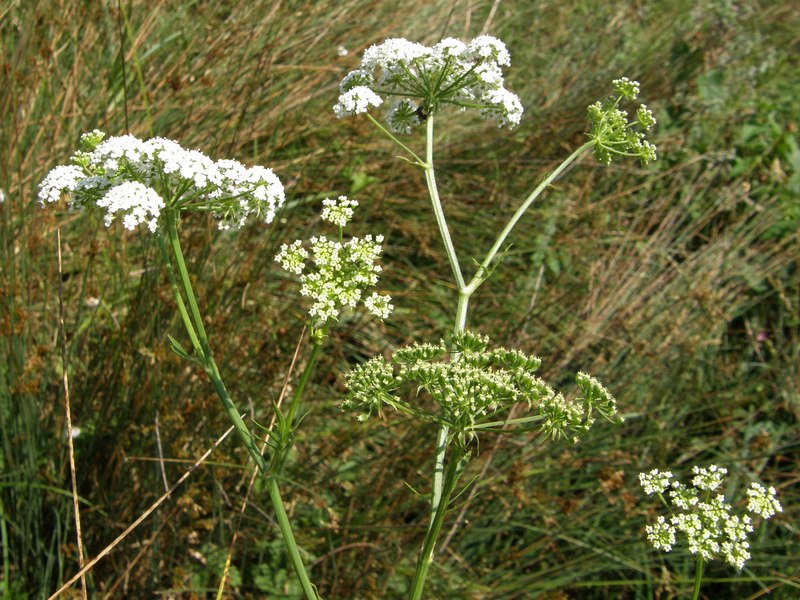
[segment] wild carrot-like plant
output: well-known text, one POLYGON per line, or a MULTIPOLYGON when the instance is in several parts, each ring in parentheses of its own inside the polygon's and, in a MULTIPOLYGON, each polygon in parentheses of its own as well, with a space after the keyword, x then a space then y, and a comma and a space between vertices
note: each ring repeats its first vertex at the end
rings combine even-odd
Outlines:
MULTIPOLYGON (((199 305, 188 271, 179 236, 180 215, 187 212, 211 213, 221 229, 240 228, 251 216, 271 223, 285 198, 283 185, 271 169, 258 166, 248 168, 234 160, 214 161, 199 151, 184 149, 174 141, 158 138, 143 141, 129 135, 106 139, 102 132, 94 131, 81 136, 80 148, 72 157, 69 165, 58 166, 49 172, 40 185, 39 199, 42 204, 56 202, 67 192, 71 208, 99 208, 105 211, 104 221, 107 226, 120 219, 126 229, 133 230, 142 225, 156 235, 180 316, 191 345, 189 351, 174 337, 168 337, 172 350, 181 357, 195 364, 205 372, 211 382, 240 438, 260 472, 265 476, 270 499, 292 563, 307 597, 314 600, 317 596, 303 565, 280 493, 276 476, 285 455, 297 402, 293 400, 288 414, 278 413, 278 429, 270 441, 274 451, 269 464, 257 447, 255 439, 244 422, 224 382, 213 355, 199 305)), ((301 394, 314 362, 312 355, 295 394, 301 394)))
POLYGON ((535 200, 568 166, 592 150, 598 161, 607 165, 614 156, 636 157, 644 164, 656 159, 656 148, 645 139, 645 132, 656 123, 650 109, 641 104, 632 120, 620 104, 637 99, 639 84, 624 77, 613 82, 613 95, 588 107, 589 140, 574 151, 522 201, 471 276, 465 272, 456 253, 436 182, 434 162, 434 119, 449 105, 461 111, 474 110, 510 129, 519 123, 524 110, 517 96, 505 88, 502 68, 510 65, 510 54, 502 41, 490 36, 481 36, 467 43, 449 37, 431 47, 401 39, 390 39, 366 49, 359 68, 346 75, 340 83, 340 96, 333 110, 339 118, 363 114, 406 153, 405 159, 423 171, 434 213, 458 292, 450 343, 415 344, 397 351, 390 362, 378 357, 354 368, 347 376, 349 395, 342 407, 356 411, 360 420, 380 411, 383 404, 438 426, 430 498, 430 522, 418 559, 409 597, 416 600, 422 597, 426 576, 434 557, 435 544, 458 479, 466 465, 479 432, 510 433, 537 429, 551 438, 566 437, 574 441, 593 424, 593 412, 617 421, 614 398, 602 384, 582 372, 576 378, 580 393, 570 402, 533 374, 541 361, 514 349, 490 348, 488 339, 466 329, 470 297, 496 268, 509 234, 535 200), (413 133, 424 122, 426 139, 424 159, 396 136, 413 133), (419 394, 408 402, 400 392, 405 388, 427 393, 433 404, 423 405, 419 394), (513 405, 527 406, 529 415, 510 418, 508 411, 513 405), (368 111, 388 103, 384 116, 385 126, 368 111))

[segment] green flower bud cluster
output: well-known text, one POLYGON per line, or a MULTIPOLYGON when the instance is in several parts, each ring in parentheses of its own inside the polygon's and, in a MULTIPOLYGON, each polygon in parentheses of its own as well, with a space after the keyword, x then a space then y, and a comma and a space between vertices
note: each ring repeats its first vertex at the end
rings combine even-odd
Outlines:
POLYGON ((365 420, 374 412, 380 413, 383 404, 415 416, 447 425, 463 445, 469 442, 480 430, 499 429, 504 423, 521 426, 510 430, 517 431, 536 428, 552 438, 568 437, 574 441, 593 424, 592 410, 612 419, 616 412, 614 399, 600 383, 581 372, 577 383, 584 394, 573 401, 567 400, 534 374, 541 364, 539 357, 527 355, 517 350, 499 347, 490 349, 488 337, 467 331, 454 335, 448 347, 442 340, 437 344, 414 344, 397 350, 390 362, 381 357, 376 357, 356 367, 345 376, 349 394, 341 407, 359 413, 358 420, 365 420), (406 403, 397 393, 404 385, 411 385, 418 392, 424 391, 436 405, 438 410, 427 410, 418 403, 406 403), (533 414, 509 420, 502 415, 517 403, 524 403, 533 414))
POLYGON ((639 83, 625 77, 612 81, 615 92, 603 101, 598 101, 587 107, 590 125, 589 138, 595 141, 593 152, 597 160, 603 164, 610 164, 613 155, 637 157, 643 165, 656 159, 656 146, 645 139, 645 131, 650 130, 656 121, 651 111, 643 103, 637 110, 635 119, 630 120, 627 112, 618 107, 623 100, 632 101, 637 98, 639 91, 639 83))

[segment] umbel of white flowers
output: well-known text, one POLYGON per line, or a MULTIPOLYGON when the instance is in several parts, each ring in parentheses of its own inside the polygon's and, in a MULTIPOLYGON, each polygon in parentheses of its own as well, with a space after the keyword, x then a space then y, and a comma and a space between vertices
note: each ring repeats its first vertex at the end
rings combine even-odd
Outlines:
MULTIPOLYGON (((383 235, 367 235, 362 238, 354 237, 345 242, 329 239, 325 236, 315 236, 310 239, 310 255, 301 239, 288 244, 283 244, 275 259, 287 271, 299 276, 301 287, 301 294, 313 300, 309 312, 315 331, 322 331, 330 321, 335 320, 345 307, 354 308, 360 301, 371 314, 386 320, 393 309, 390 296, 374 293, 363 299, 365 289, 377 284, 382 267, 376 263, 382 251, 383 235)), ((336 200, 325 198, 321 218, 339 227, 339 240, 344 226, 351 220, 358 202, 341 195, 336 200)))
POLYGON ((442 341, 437 344, 414 344, 396 351, 390 362, 379 356, 357 366, 345 376, 349 394, 342 407, 357 413, 359 420, 365 420, 374 412, 380 412, 383 404, 413 416, 447 425, 462 443, 467 443, 482 430, 499 430, 502 424, 517 426, 506 431, 538 429, 552 438, 566 437, 576 442, 580 434, 588 430, 594 422, 594 412, 612 420, 617 420, 615 399, 595 378, 580 372, 576 381, 582 393, 571 402, 533 374, 541 364, 541 359, 515 350, 500 347, 489 349, 489 338, 474 332, 466 331, 454 335, 449 347, 442 341), (504 421, 504 414, 516 403, 526 404, 532 414, 521 418, 504 421), (404 401, 397 392, 407 383, 416 388, 413 402, 404 401), (427 408, 418 396, 420 391, 425 391, 439 408, 435 412, 427 408), (448 360, 452 356, 457 356, 457 360, 448 360))
POLYGON ((359 68, 347 74, 340 84, 340 95, 334 110, 338 118, 364 113, 372 106, 377 107, 389 99, 390 103, 386 118, 390 129, 396 133, 408 133, 428 115, 436 112, 445 105, 453 105, 461 110, 478 109, 484 117, 496 120, 499 126, 515 127, 520 121, 523 109, 518 97, 504 87, 502 67, 510 65, 510 55, 503 42, 485 34, 466 43, 453 38, 447 38, 430 47, 400 38, 388 39, 381 43, 370 47, 365 51, 359 68))
POLYGON ((186 150, 174 141, 158 137, 143 141, 131 135, 112 137, 104 141, 105 133, 96 130, 81 136, 80 148, 71 158, 71 164, 56 167, 49 172, 39 186, 38 198, 42 205, 58 201, 64 193, 69 194, 69 205, 73 208, 95 206, 105 210, 105 223, 107 227, 119 216, 125 228, 132 230, 144 223, 152 233, 158 229, 160 215, 165 209, 211 213, 218 221, 221 229, 240 228, 250 216, 270 223, 285 199, 283 185, 271 169, 259 166, 248 168, 236 160, 213 160, 197 150, 186 150))
POLYGON ((753 516, 768 519, 783 510, 774 487, 765 488, 753 481, 747 491, 748 502, 745 513, 740 515, 733 514, 733 508, 721 493, 711 494, 722 485, 727 469, 711 464, 708 468, 694 467, 691 487, 672 480, 673 474, 669 471, 654 470, 639 475, 640 483, 647 495, 657 494, 666 506, 665 492, 671 501, 673 515, 668 518, 659 515, 655 524, 646 526, 647 539, 654 548, 669 552, 676 543, 677 534, 682 534, 686 539, 690 552, 705 561, 720 557, 740 571, 750 557, 748 536, 753 530, 753 516))

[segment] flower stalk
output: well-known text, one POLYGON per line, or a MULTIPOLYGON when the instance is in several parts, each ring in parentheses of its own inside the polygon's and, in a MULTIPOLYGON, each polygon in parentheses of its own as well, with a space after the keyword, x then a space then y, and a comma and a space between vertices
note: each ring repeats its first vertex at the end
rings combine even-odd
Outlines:
MULTIPOLYGON (((268 493, 283 540, 292 565, 308 600, 317 600, 319 597, 305 569, 278 486, 276 472, 268 467, 264 457, 256 446, 255 439, 242 419, 228 392, 212 354, 200 311, 186 265, 177 230, 177 219, 175 213, 168 210, 166 214, 166 227, 170 244, 177 268, 177 281, 174 268, 162 240, 161 246, 172 288, 183 323, 195 351, 195 360, 208 376, 220 400, 238 435, 266 482, 268 493), (188 300, 189 310, 186 305, 188 300)), ((290 405, 288 422, 292 423, 298 402, 315 362, 320 347, 315 344, 306 368, 290 405)), ((282 464, 285 454, 284 450, 273 453, 272 467, 282 464)))

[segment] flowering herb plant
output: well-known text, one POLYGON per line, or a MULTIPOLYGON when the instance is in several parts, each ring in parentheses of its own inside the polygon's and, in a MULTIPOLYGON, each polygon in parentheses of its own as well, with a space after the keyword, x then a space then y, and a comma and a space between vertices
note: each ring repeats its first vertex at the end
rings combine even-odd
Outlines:
POLYGON ((713 464, 706 468, 695 466, 692 471, 694 475, 690 487, 673 479, 672 472, 655 469, 639 475, 640 484, 647 495, 656 495, 671 513, 669 517, 658 516, 655 523, 646 526, 647 539, 654 548, 667 552, 671 551, 676 544, 679 536, 685 539, 690 553, 696 555, 696 566, 693 599, 698 599, 704 563, 719 558, 740 570, 750 557, 748 535, 754 531, 754 519, 759 517, 766 520, 783 510, 773 486, 767 488, 753 481, 747 491, 748 502, 744 513, 735 514, 733 507, 719 491, 728 470, 713 464))
MULTIPOLYGON (((608 165, 614 157, 636 158, 644 165, 656 159, 656 147, 645 138, 655 122, 652 112, 642 104, 631 118, 622 105, 637 99, 640 84, 625 77, 612 81, 610 96, 587 107, 587 139, 522 200, 472 273, 465 272, 455 249, 436 182, 434 162, 434 121, 444 109, 475 110, 501 127, 517 127, 524 111, 519 98, 505 87, 503 69, 511 64, 509 51, 499 39, 483 35, 467 43, 448 37, 430 47, 403 39, 390 39, 366 49, 359 67, 343 77, 334 111, 339 118, 363 115, 400 148, 410 164, 421 169, 457 291, 449 342, 417 342, 354 366, 345 377, 348 394, 341 407, 364 421, 388 407, 436 427, 435 454, 428 502, 431 516, 407 596, 413 600, 422 598, 428 571, 434 559, 436 542, 457 485, 481 436, 492 433, 514 434, 538 432, 541 440, 578 442, 599 416, 620 423, 613 395, 590 374, 577 373, 575 394, 564 396, 535 375, 541 359, 515 349, 492 347, 488 338, 467 327, 470 298, 497 267, 511 232, 536 199, 573 163, 592 152, 599 163, 608 165), (425 126, 424 158, 397 136, 410 136, 425 126), (382 123, 369 111, 387 104, 382 123)), ((320 217, 338 231, 282 244, 275 260, 289 276, 298 279, 300 295, 307 299, 312 350, 286 409, 275 405, 275 428, 266 431, 269 456, 261 452, 226 387, 212 353, 180 243, 179 226, 181 212, 210 213, 222 229, 240 229, 251 217, 270 224, 284 203, 284 189, 278 177, 268 167, 247 167, 234 160, 217 160, 159 137, 143 141, 129 135, 105 139, 100 131, 84 134, 69 164, 53 168, 39 185, 39 200, 45 206, 67 194, 72 208, 101 209, 107 226, 118 220, 130 231, 143 226, 156 236, 190 347, 169 336, 172 351, 205 371, 249 454, 263 476, 286 548, 307 600, 320 598, 303 564, 278 486, 299 422, 299 405, 329 331, 345 311, 363 309, 383 320, 394 310, 390 296, 371 291, 379 283, 383 235, 344 238, 344 229, 354 217, 358 202, 345 196, 324 200, 320 217)), ((752 530, 751 515, 735 516, 722 496, 711 497, 725 470, 714 468, 696 470, 693 490, 671 481, 671 474, 656 471, 640 476, 647 494, 668 495, 677 510, 669 520, 663 517, 646 529, 652 545, 668 552, 681 532, 698 558, 698 578, 704 561, 720 555, 739 568, 748 557, 746 535, 752 530)), ((774 492, 752 484, 748 512, 767 518, 781 509, 774 492)))
POLYGON ((273 170, 258 166, 248 168, 234 160, 214 161, 199 151, 184 149, 174 141, 158 138, 143 141, 131 135, 112 137, 104 141, 105 134, 96 130, 81 136, 79 150, 72 155, 71 164, 56 167, 49 172, 39 186, 39 201, 43 205, 55 202, 67 193, 70 208, 103 209, 106 227, 120 217, 125 228, 132 230, 142 225, 156 235, 179 313, 192 348, 188 350, 176 339, 168 335, 170 346, 176 354, 200 367, 209 378, 243 444, 259 470, 266 478, 270 499, 292 563, 307 597, 316 598, 317 594, 305 571, 279 490, 276 476, 289 447, 297 404, 314 362, 310 360, 286 414, 277 411, 278 432, 272 437, 273 461, 268 465, 225 385, 213 355, 179 239, 179 219, 182 212, 212 213, 221 229, 240 228, 251 216, 270 223, 285 200, 284 188, 273 170))
POLYGON ((403 39, 390 39, 366 49, 359 67, 346 75, 340 83, 340 96, 333 109, 338 118, 363 115, 404 151, 406 160, 422 169, 442 241, 458 292, 450 344, 413 344, 394 353, 391 363, 378 357, 354 368, 346 377, 349 394, 342 407, 355 412, 362 421, 385 405, 438 426, 430 496, 430 523, 418 558, 409 598, 421 599, 438 534, 455 486, 469 456, 469 443, 482 431, 510 432, 537 428, 551 438, 567 437, 574 442, 593 424, 592 410, 617 422, 614 398, 599 381, 582 372, 576 377, 582 396, 570 402, 533 375, 539 360, 512 349, 488 349, 488 339, 466 329, 470 297, 495 269, 510 233, 535 200, 571 164, 592 150, 599 162, 607 165, 613 156, 638 158, 644 165, 656 158, 656 147, 646 140, 645 132, 656 123, 652 113, 642 104, 632 120, 620 104, 637 99, 639 84, 624 77, 613 82, 611 96, 588 107, 589 139, 560 164, 522 201, 469 279, 465 273, 454 246, 436 182, 434 162, 434 120, 448 105, 462 111, 473 110, 511 129, 519 124, 524 110, 518 97, 504 86, 503 68, 510 66, 510 54, 502 41, 490 36, 481 36, 467 43, 449 37, 430 47, 403 39), (412 134, 425 123, 425 154, 424 159, 397 136, 412 134), (433 401, 432 407, 404 400, 400 389, 408 386, 427 393, 433 401), (501 416, 518 404, 527 405, 534 413, 525 417, 501 416), (369 110, 389 104, 382 123, 369 110))

